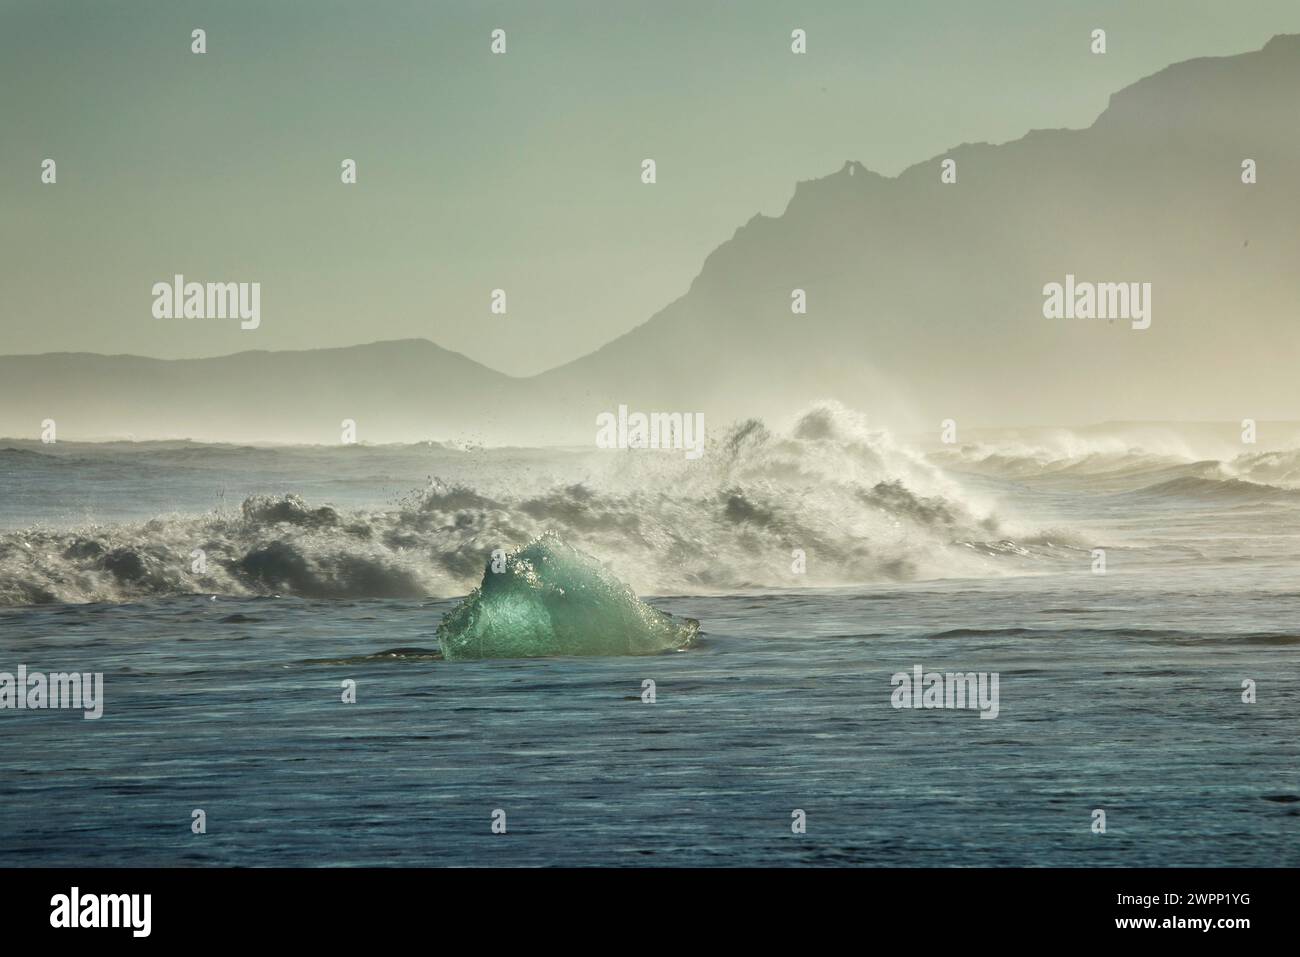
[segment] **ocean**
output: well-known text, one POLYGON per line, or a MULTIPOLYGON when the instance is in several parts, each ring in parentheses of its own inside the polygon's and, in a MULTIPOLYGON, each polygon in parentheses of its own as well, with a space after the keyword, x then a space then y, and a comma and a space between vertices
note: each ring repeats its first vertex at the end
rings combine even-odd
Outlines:
POLYGON ((0 709, 0 864, 7 866, 430 865, 1297 866, 1300 848, 1300 444, 1202 453, 1176 443, 1061 434, 921 447, 826 403, 779 427, 748 421, 713 435, 698 462, 665 450, 495 449, 461 445, 253 447, 175 442, 0 442, 0 671, 103 673, 103 717, 87 721, 79 710, 0 709), (548 531, 594 558, 658 610, 700 621, 700 639, 683 651, 645 655, 442 661, 437 625, 482 579, 494 549, 514 550, 548 531), (997 675, 997 717, 973 708, 897 708, 896 676, 923 673, 997 675))

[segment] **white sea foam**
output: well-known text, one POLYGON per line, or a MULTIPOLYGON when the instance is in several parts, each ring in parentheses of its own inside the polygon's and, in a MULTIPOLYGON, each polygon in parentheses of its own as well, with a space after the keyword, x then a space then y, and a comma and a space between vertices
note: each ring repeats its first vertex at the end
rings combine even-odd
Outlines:
MULTIPOLYGON (((727 594, 750 589, 843 586, 907 580, 993 576, 1088 566, 1088 552, 1104 535, 1091 524, 1090 494, 1129 495, 1143 512, 1154 502, 1189 502, 1203 510, 1231 506, 1291 508, 1300 493, 1300 450, 1266 451, 1199 459, 1175 438, 1138 445, 1125 438, 1067 433, 975 443, 922 455, 838 404, 820 402, 780 430, 751 419, 712 436, 705 456, 693 461, 631 449, 614 454, 534 450, 458 451, 440 447, 261 449, 170 445, 138 451, 114 446, 108 472, 117 482, 136 453, 190 476, 239 462, 270 478, 261 485, 313 487, 316 494, 257 495, 209 514, 165 514, 146 521, 35 528, 0 535, 0 605, 128 600, 177 594, 290 595, 316 598, 453 597, 476 587, 494 550, 516 548, 549 531, 599 560, 639 594, 727 594), (421 468, 433 461, 429 484, 381 507, 325 504, 322 476, 338 477, 339 490, 376 468, 421 468), (1075 510, 1062 518, 1025 509, 1039 500, 1013 491, 1041 484, 1075 510), (192 569, 195 549, 206 557, 202 571, 192 569)), ((41 483, 77 482, 95 473, 90 447, 53 456, 21 449, 7 451, 10 474, 38 476, 41 483)))
POLYGON ((798 587, 997 573, 996 552, 954 544, 1000 540, 1000 528, 991 510, 918 455, 836 404, 810 408, 787 432, 775 433, 756 420, 740 423, 715 440, 699 462, 625 452, 580 483, 543 484, 523 474, 452 484, 435 479, 423 490, 385 509, 336 509, 291 495, 249 497, 239 509, 198 516, 168 516, 141 523, 54 530, 35 529, 0 537, 0 603, 121 601, 145 596, 205 592, 240 595, 287 594, 319 598, 386 597, 463 594, 476 584, 493 549, 519 546, 548 531, 605 562, 640 593, 721 592, 760 587, 798 587), (191 571, 191 551, 201 548, 207 563, 202 574, 191 571), (795 549, 807 556, 804 572, 792 571, 795 549))

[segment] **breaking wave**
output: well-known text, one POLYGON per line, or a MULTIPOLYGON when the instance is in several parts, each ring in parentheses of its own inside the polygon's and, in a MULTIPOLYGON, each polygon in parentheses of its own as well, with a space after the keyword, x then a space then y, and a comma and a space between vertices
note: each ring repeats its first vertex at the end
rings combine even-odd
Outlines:
POLYGON ((612 453, 602 474, 588 481, 531 488, 497 477, 472 486, 431 480, 428 487, 382 509, 339 509, 292 494, 249 497, 238 510, 159 517, 143 523, 85 527, 71 531, 36 528, 0 536, 0 605, 130 600, 175 594, 292 595, 313 598, 460 596, 477 584, 494 549, 513 549, 548 531, 603 561, 640 594, 732 592, 749 588, 852 585, 866 582, 995 574, 1060 546, 1028 535, 1018 541, 994 514, 992 503, 979 501, 938 467, 836 404, 820 404, 803 414, 788 432, 775 433, 758 420, 743 421, 712 441, 702 459, 690 463, 668 453, 612 453))
POLYGON ((1220 502, 1226 504, 1250 504, 1274 502, 1300 502, 1300 490, 1280 487, 1233 478, 1213 479, 1194 476, 1183 476, 1140 489, 1136 494, 1141 496, 1155 498, 1181 498, 1204 502, 1220 502))
POLYGON ((1182 443, 1168 442, 1161 448, 1132 447, 1117 439, 1060 438, 1044 444, 1011 443, 971 444, 930 454, 929 460, 951 472, 976 474, 1023 482, 1052 482, 1058 480, 1080 483, 1102 490, 1130 491, 1151 497, 1162 496, 1205 499, 1290 500, 1300 489, 1300 449, 1243 453, 1221 459, 1197 457, 1182 443))

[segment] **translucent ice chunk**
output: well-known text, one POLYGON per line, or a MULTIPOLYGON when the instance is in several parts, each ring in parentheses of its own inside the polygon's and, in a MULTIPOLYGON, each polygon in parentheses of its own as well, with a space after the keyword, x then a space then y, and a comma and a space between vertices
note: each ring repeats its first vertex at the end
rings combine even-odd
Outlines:
POLYGON ((678 620, 649 606, 591 557, 564 543, 555 533, 547 533, 505 559, 503 571, 493 572, 490 562, 480 586, 443 618, 437 633, 446 660, 592 655, 644 655, 685 648, 698 636, 699 622, 693 619, 678 620))

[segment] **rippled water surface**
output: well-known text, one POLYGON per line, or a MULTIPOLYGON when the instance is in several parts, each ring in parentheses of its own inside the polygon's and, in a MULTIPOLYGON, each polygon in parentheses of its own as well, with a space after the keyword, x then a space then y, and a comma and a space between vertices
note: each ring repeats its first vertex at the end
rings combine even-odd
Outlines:
MULTIPOLYGON (((236 515, 222 533, 231 591, 197 588, 168 564, 191 549, 175 529, 204 529, 213 485, 153 460, 147 477, 126 458, 7 457, 5 481, 27 496, 21 510, 10 498, 0 556, 11 598, 0 610, 0 670, 103 671, 106 706, 97 722, 70 711, 0 711, 0 865, 420 865, 431 864, 1300 865, 1300 534, 1294 494, 1285 478, 1242 480, 1201 462, 1064 463, 924 460, 910 473, 879 452, 879 474, 845 476, 846 442, 828 469, 845 483, 830 509, 805 500, 779 452, 655 506, 575 473, 574 460, 518 453, 488 481, 467 467, 431 511, 387 492, 413 480, 395 466, 332 472, 347 494, 329 496, 319 464, 292 463, 278 479, 250 465, 239 495, 302 494, 307 510, 332 505, 339 521, 318 528, 293 511, 236 515), (507 528, 531 535, 532 523, 561 529, 668 613, 700 619, 705 635, 692 650, 658 656, 443 662, 435 628, 507 528), (998 673, 1000 713, 892 708, 892 674, 923 670, 998 673), (278 540, 294 545, 314 582, 337 583, 349 547, 373 563, 339 595, 259 588, 238 561, 278 540), (719 563, 748 555, 745 570, 674 578, 672 564, 643 561, 684 541, 654 538, 677 517, 719 563), (803 534, 811 568, 831 552, 861 580, 803 588, 785 576, 803 534), (151 532, 127 507, 134 483, 174 490, 167 520, 151 532), (559 497, 509 492, 511 469, 533 469, 569 491, 559 497), (367 595, 362 585, 414 566, 414 594, 367 595), (148 579, 112 571, 103 555, 133 548, 148 579), (207 834, 191 834, 191 812, 206 811, 207 834), (14 601, 19 588, 49 592, 41 602, 14 601), (1107 573, 1094 574, 1094 546, 1107 549, 1107 573), (1094 809, 1106 810, 1107 833, 1091 833, 1094 809), (506 812, 507 834, 491 833, 494 810, 506 812), (806 812, 807 833, 791 833, 794 810, 806 812), (342 703, 344 681, 356 681, 356 703, 342 703), (1257 702, 1242 702, 1245 680, 1255 681, 1257 702), (645 680, 655 681, 655 703, 641 700, 645 680), (862 512, 847 511, 855 482, 862 512)), ((780 452, 812 461, 828 449, 796 437, 780 452)), ((408 472, 446 473, 438 462, 406 458, 408 472)))

